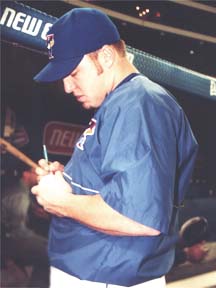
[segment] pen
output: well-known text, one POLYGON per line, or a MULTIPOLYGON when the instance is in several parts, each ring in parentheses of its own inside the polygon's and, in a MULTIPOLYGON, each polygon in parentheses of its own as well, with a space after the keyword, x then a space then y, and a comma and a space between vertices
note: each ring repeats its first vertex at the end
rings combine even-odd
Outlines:
POLYGON ((43 152, 44 158, 48 164, 48 155, 46 145, 43 145, 43 152))

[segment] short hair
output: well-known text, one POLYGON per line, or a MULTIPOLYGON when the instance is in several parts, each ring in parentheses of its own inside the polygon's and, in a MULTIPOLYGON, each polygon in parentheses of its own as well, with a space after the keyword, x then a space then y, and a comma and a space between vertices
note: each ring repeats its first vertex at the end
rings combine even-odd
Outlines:
POLYGON ((97 50, 88 54, 88 55, 94 64, 97 70, 98 74, 99 75, 103 73, 103 69, 101 65, 98 60, 98 54, 100 49, 98 50, 97 50))
POLYGON ((110 45, 113 46, 116 50, 118 53, 120 57, 126 57, 126 45, 124 40, 120 39, 119 41, 113 44, 110 45))
MULTIPOLYGON (((126 57, 126 46, 124 40, 121 39, 115 43, 110 45, 111 46, 115 49, 120 57, 126 57)), ((93 62, 98 72, 98 76, 99 75, 103 72, 103 69, 98 61, 98 56, 100 49, 97 50, 92 52, 88 54, 90 58, 93 62)))

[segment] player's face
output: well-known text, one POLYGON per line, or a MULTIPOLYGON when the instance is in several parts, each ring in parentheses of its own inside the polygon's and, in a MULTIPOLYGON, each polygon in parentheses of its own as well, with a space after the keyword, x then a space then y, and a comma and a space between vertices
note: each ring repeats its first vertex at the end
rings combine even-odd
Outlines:
POLYGON ((64 89, 66 93, 71 93, 75 96, 77 101, 80 102, 85 109, 97 108, 101 105, 104 100, 106 96, 106 87, 104 79, 104 73, 99 73, 94 63, 91 58, 87 55, 85 55, 82 60, 73 72, 68 76, 63 79, 64 89))

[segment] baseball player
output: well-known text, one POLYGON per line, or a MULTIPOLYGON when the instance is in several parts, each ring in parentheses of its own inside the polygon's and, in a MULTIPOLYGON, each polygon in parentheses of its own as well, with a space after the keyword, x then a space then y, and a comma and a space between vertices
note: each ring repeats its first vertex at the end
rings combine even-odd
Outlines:
POLYGON ((58 162, 49 164, 43 159, 38 162, 41 168, 36 169, 41 181, 31 189, 40 204, 53 215, 49 236, 49 255, 51 267, 51 288, 68 287, 110 287, 165 287, 165 275, 173 265, 175 245, 178 238, 178 211, 188 187, 196 156, 197 144, 183 110, 169 92, 140 73, 128 60, 124 44, 115 25, 105 14, 96 9, 84 8, 75 8, 63 15, 49 31, 52 41, 52 50, 49 54, 51 60, 34 79, 39 82, 63 81, 65 92, 72 94, 85 109, 94 108, 96 112, 77 143, 72 157, 62 172, 58 162))

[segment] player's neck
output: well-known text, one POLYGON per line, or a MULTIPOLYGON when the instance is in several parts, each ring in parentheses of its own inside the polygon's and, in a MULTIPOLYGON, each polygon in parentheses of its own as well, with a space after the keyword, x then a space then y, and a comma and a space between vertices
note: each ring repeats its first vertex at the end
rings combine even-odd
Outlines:
POLYGON ((112 89, 111 91, 115 89, 115 87, 119 85, 126 77, 133 73, 139 73, 139 71, 126 59, 123 60, 118 66, 117 64, 114 70, 113 77, 112 89))

